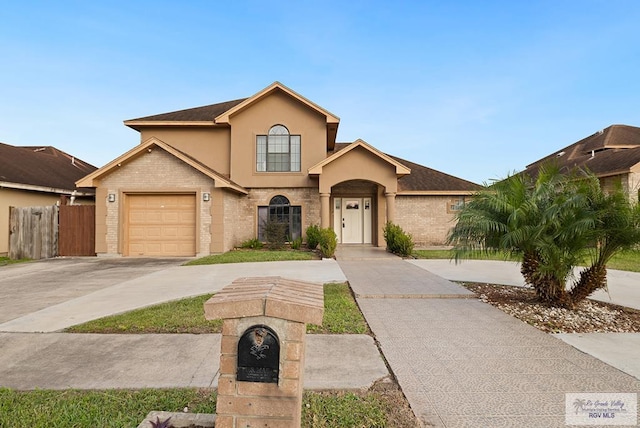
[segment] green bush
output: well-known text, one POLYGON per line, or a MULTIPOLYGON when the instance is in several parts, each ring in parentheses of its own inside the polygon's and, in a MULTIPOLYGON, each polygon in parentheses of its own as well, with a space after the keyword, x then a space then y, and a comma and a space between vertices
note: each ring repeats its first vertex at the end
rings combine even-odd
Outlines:
POLYGON ((320 229, 320 238, 318 243, 320 252, 323 258, 331 258, 334 256, 337 245, 337 237, 334 231, 330 228, 326 228, 324 229, 320 229))
POLYGON ((307 247, 312 250, 316 249, 320 241, 320 229, 318 225, 312 225, 306 228, 306 233, 307 247))
POLYGON ((298 238, 290 240, 291 244, 291 248, 295 250, 299 250, 301 248, 302 244, 302 237, 298 237, 298 238))
POLYGON ((267 242, 267 246, 271 249, 279 249, 283 248, 287 238, 286 235, 286 231, 287 225, 283 223, 271 219, 264 222, 263 226, 263 230, 265 241, 267 242))
POLYGON ((403 231, 403 229, 398 225, 388 222, 386 223, 384 230, 384 236, 387 246, 387 251, 400 256, 405 257, 411 256, 414 247, 414 243, 411 235, 403 231))
POLYGON ((263 243, 258 239, 254 238, 249 240, 245 241, 241 244, 241 248, 246 249, 260 249, 263 247, 263 243))

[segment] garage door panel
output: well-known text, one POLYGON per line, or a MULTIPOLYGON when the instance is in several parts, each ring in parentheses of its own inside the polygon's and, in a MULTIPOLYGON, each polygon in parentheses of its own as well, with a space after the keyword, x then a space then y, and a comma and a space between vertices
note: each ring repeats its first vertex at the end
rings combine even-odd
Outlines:
POLYGON ((195 256, 195 233, 196 217, 195 212, 196 206, 194 194, 176 194, 174 195, 128 195, 128 213, 129 225, 128 230, 127 255, 138 256, 195 256))

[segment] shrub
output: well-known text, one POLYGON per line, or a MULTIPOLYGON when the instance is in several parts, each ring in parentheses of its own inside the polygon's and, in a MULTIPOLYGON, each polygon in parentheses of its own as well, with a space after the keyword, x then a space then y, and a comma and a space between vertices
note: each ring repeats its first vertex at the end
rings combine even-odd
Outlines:
POLYGON ((291 248, 295 250, 299 250, 301 248, 302 244, 302 237, 298 237, 298 238, 291 240, 291 248))
POLYGON ((269 219, 263 223, 263 229, 264 237, 270 249, 279 249, 283 247, 286 241, 286 231, 287 225, 284 223, 269 219))
POLYGON ((254 238, 249 240, 245 241, 241 244, 241 248, 246 249, 260 249, 263 247, 263 243, 258 239, 254 238))
POLYGON ((410 234, 404 232, 400 226, 387 221, 384 230, 384 236, 387 246, 387 251, 405 257, 411 256, 414 247, 414 243, 410 234))
POLYGON ((330 258, 334 256, 337 245, 337 237, 334 231, 330 228, 320 229, 319 249, 322 257, 326 258, 330 258))
POLYGON ((307 247, 312 250, 316 249, 320 241, 320 229, 318 225, 312 225, 307 227, 306 231, 307 247))

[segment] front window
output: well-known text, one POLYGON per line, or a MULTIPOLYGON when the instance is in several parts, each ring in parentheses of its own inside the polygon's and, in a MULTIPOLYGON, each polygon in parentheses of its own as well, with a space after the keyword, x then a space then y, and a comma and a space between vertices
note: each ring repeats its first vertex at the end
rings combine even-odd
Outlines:
POLYGON ((267 222, 271 221, 281 223, 285 225, 285 235, 288 240, 295 240, 301 236, 301 206, 292 206, 286 197, 280 195, 272 198, 268 206, 262 206, 258 207, 258 237, 261 241, 265 241, 264 234, 264 228, 267 222))
POLYGON ((286 127, 282 125, 276 125, 270 128, 268 135, 258 135, 256 143, 256 170, 260 172, 287 172, 291 171, 295 172, 300 171, 301 166, 300 157, 300 152, 301 140, 300 135, 291 135, 286 127))

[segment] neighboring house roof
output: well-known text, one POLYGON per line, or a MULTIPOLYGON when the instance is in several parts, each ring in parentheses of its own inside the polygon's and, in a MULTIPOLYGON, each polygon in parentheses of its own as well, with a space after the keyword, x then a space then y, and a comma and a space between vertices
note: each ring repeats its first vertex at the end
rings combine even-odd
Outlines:
POLYGON ((327 148, 332 149, 334 145, 340 118, 304 97, 281 83, 276 81, 251 97, 204 106, 138 118, 124 121, 125 125, 137 130, 147 126, 202 126, 229 125, 230 117, 252 105, 259 100, 277 91, 285 93, 296 100, 322 115, 326 117, 327 135, 327 148))
POLYGON ((546 163, 551 163, 555 164, 564 170, 571 170, 575 168, 583 168, 589 170, 598 176, 605 176, 622 174, 630 172, 631 168, 640 163, 640 128, 626 125, 612 125, 602 130, 541 159, 527 166, 525 171, 535 176, 539 168, 546 163))
MULTIPOLYGON (((390 155, 385 155, 393 160, 405 166, 411 173, 398 179, 398 192, 406 194, 470 194, 481 189, 481 186, 475 183, 449 175, 445 173, 390 155)), ((336 143, 335 150, 327 155, 332 156, 345 149, 353 145, 355 143, 336 143)))
POLYGON ((120 167, 127 162, 146 152, 152 151, 154 146, 158 147, 162 149, 214 180, 215 187, 227 188, 242 194, 248 194, 247 190, 194 158, 166 143, 154 137, 153 137, 102 167, 77 181, 77 186, 90 187, 97 187, 96 180, 106 175, 115 169, 120 167))
MULTIPOLYGON (((98 169, 90 164, 51 146, 13 146, 0 143, 0 187, 49 192, 63 194, 69 194, 77 189, 75 181, 98 169)), ((81 193, 94 194, 92 189, 84 189, 81 193)))

